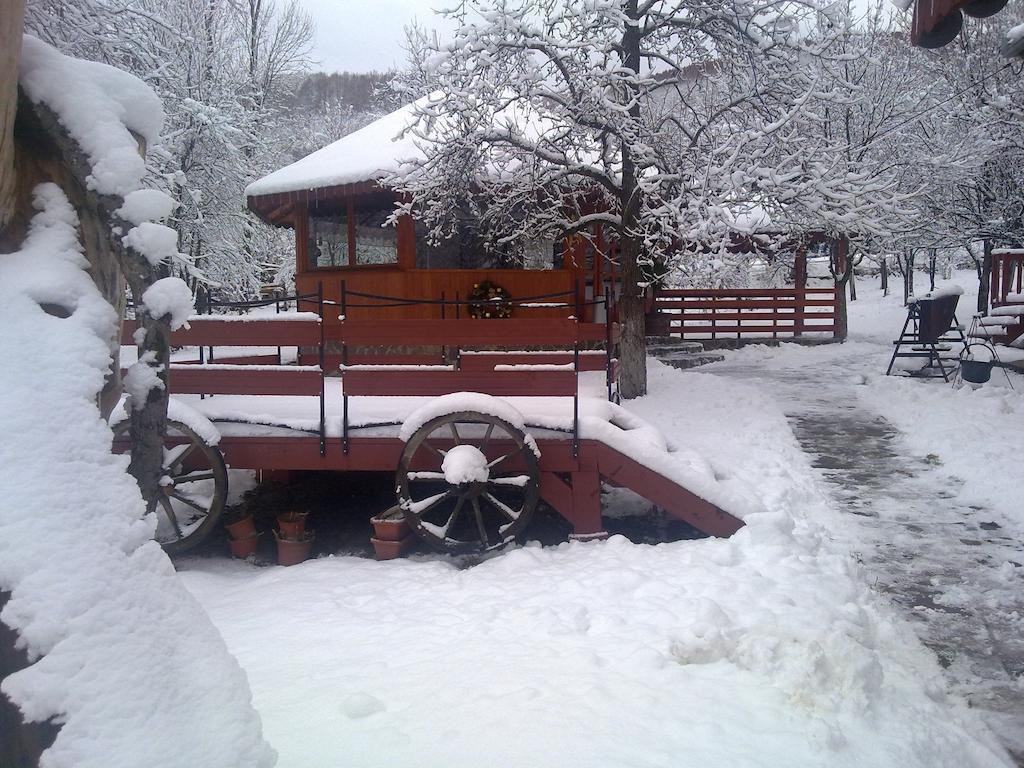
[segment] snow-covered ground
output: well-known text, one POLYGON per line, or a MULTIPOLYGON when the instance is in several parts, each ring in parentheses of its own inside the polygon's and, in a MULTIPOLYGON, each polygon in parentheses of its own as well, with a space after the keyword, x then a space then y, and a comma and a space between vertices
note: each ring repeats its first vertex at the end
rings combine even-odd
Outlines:
MULTIPOLYGON (((289 568, 263 568, 216 558, 179 561, 181 578, 207 611, 246 671, 268 740, 279 752, 281 766, 677 766, 995 766, 1011 764, 993 734, 948 686, 934 654, 925 648, 892 602, 871 586, 878 581, 864 555, 837 495, 794 437, 784 392, 738 372, 744 369, 796 368, 812 389, 818 367, 840 371, 856 409, 905 414, 912 431, 913 406, 934 415, 907 445, 927 451, 946 425, 963 424, 965 409, 1012 441, 1016 396, 1003 391, 957 392, 946 386, 878 377, 904 316, 898 300, 880 302, 866 295, 853 309, 854 341, 841 347, 739 351, 719 367, 684 373, 651 362, 651 394, 627 407, 706 459, 719 481, 756 489, 761 507, 734 538, 635 546, 624 539, 515 549, 471 567, 441 556, 380 563, 354 557, 327 557, 289 568)), ((969 472, 980 433, 942 443, 943 470, 969 472)), ((1012 480, 995 489, 979 480, 974 493, 994 509, 1012 492, 1012 480)), ((1011 441, 1005 456, 989 456, 988 475, 1021 454, 1011 441)))
MULTIPOLYGON (((830 537, 857 554, 874 586, 891 597, 909 619, 918 635, 938 653, 953 690, 968 698, 1020 760, 1024 752, 1024 576, 1020 543, 1024 534, 1019 462, 1024 450, 1024 377, 1011 372, 1012 389, 1000 370, 981 389, 955 388, 941 381, 882 376, 905 315, 898 298, 883 299, 876 286, 861 289, 861 300, 851 305, 852 342, 842 346, 769 349, 757 346, 726 354, 726 362, 701 369, 699 374, 755 382, 784 409, 803 448, 809 453, 838 513, 829 525, 830 537)), ((977 284, 970 272, 954 277, 967 291, 960 301, 960 319, 969 323, 977 284)))

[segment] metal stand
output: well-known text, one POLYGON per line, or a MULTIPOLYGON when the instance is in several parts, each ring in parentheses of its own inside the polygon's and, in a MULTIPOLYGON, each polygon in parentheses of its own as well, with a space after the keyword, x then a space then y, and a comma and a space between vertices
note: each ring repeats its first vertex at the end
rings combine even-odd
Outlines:
POLYGON ((948 382, 958 369, 960 354, 950 354, 953 348, 950 343, 958 343, 966 348, 967 340, 954 312, 957 296, 952 296, 931 300, 923 299, 909 304, 908 315, 899 338, 893 342, 894 351, 885 375, 890 375, 897 358, 909 358, 924 359, 924 365, 916 371, 908 371, 908 375, 929 378, 941 377, 948 382))
MULTIPOLYGON (((987 339, 975 336, 980 324, 980 319, 984 316, 980 313, 976 313, 973 317, 968 333, 969 338, 978 340, 967 343, 961 353, 960 358, 961 363, 953 379, 953 387, 959 386, 964 383, 980 386, 981 382, 965 381, 963 374, 963 361, 966 355, 970 355, 970 347, 981 347, 987 350, 991 356, 991 366, 1000 368, 1003 372, 1010 390, 1014 389, 1012 382, 1006 369, 999 357, 995 346, 987 339)), ((987 373, 985 379, 987 380, 987 373)))

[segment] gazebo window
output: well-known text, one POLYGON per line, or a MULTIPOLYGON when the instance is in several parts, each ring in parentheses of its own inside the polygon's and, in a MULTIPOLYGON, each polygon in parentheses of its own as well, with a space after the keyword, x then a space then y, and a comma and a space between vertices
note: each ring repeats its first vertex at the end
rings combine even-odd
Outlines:
POLYGON ((309 256, 311 268, 321 268, 347 266, 349 262, 348 220, 344 214, 337 213, 326 215, 311 215, 309 219, 309 256))
POLYGON ((393 265, 398 264, 397 232, 395 227, 384 225, 391 212, 390 207, 377 206, 357 211, 350 202, 347 210, 312 211, 309 217, 309 264, 312 269, 381 265, 393 265))
POLYGON ((391 211, 379 209, 356 213, 355 228, 355 261, 357 265, 397 264, 398 259, 396 227, 384 225, 391 211))

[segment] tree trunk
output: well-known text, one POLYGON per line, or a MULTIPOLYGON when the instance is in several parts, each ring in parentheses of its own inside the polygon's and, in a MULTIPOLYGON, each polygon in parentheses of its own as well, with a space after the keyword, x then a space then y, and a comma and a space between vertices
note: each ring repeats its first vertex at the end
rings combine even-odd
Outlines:
POLYGON ((881 288, 883 292, 883 296, 889 296, 889 291, 888 279, 889 277, 887 258, 883 256, 881 260, 881 288))
POLYGON ((848 338, 848 312, 846 296, 846 283, 850 281, 853 273, 853 262, 849 255, 849 242, 846 236, 833 241, 830 257, 830 268, 834 281, 836 303, 834 325, 835 325, 834 338, 843 343, 848 338))
MULTIPOLYGON (((91 171, 91 166, 82 151, 61 126, 53 112, 43 105, 29 105, 26 99, 21 99, 22 111, 39 123, 38 131, 52 141, 54 155, 59 161, 53 180, 59 184, 77 209, 82 226, 84 245, 91 250, 90 264, 117 264, 128 283, 137 307, 137 318, 145 333, 143 342, 138 348, 139 360, 149 357, 163 386, 149 390, 146 402, 130 409, 132 453, 129 471, 136 480, 149 509, 153 510, 164 494, 159 482, 163 473, 163 449, 168 398, 168 384, 170 327, 166 319, 150 317, 140 305, 142 294, 149 285, 168 274, 168 265, 153 266, 141 255, 127 249, 113 231, 126 232, 133 226, 114 213, 124 202, 118 197, 100 195, 87 187, 85 180, 91 171)), ((112 303, 120 306, 119 298, 112 303)), ((98 283, 101 290, 106 286, 98 283)))
POLYGON ((851 270, 849 281, 849 297, 850 301, 857 301, 856 278, 855 273, 851 270))
POLYGON ((903 279, 904 306, 908 303, 910 297, 914 295, 914 269, 915 255, 913 249, 907 249, 904 254, 902 267, 903 279))
POLYGON ((643 280, 637 257, 641 247, 640 240, 626 236, 620 246, 622 293, 617 306, 621 332, 619 377, 618 390, 622 398, 631 399, 646 394, 647 384, 646 367, 645 307, 644 292, 640 285, 643 280))
MULTIPOLYGON (((986 239, 983 244, 983 255, 979 272, 979 288, 977 302, 977 312, 987 316, 989 311, 991 278, 992 272, 992 255, 993 245, 991 241, 986 239)), ((1002 297, 994 297, 999 299, 1002 297)))
POLYGON ((935 286, 936 270, 937 252, 937 248, 929 248, 928 265, 928 271, 930 284, 929 291, 935 291, 935 286))
POLYGON ((18 245, 8 231, 14 217, 16 208, 15 202, 17 186, 14 139, 14 125, 18 102, 18 77, 23 23, 24 5, 23 0, 0 0, 0 251, 7 252, 15 249, 18 245))
MULTIPOLYGON (((637 170, 629 146, 624 144, 622 150, 621 224, 619 230, 622 296, 618 304, 621 329, 619 391, 621 398, 630 399, 647 394, 644 288, 649 281, 649 275, 645 275, 641 266, 642 241, 635 235, 640 208, 641 192, 637 186, 637 170)), ((623 33, 620 55, 624 67, 634 72, 640 72, 640 49, 641 39, 640 26, 628 24, 623 33)), ((627 0, 624 11, 629 19, 638 19, 637 0, 627 0)), ((640 116, 639 101, 635 100, 628 113, 637 121, 640 116)))

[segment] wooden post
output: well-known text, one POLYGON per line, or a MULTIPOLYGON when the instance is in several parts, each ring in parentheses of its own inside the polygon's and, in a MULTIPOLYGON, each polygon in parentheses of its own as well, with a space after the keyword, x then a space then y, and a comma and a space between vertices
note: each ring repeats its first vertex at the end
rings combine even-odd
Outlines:
POLYGON ((600 502, 600 477, 596 470, 583 470, 572 473, 573 509, 573 517, 572 521, 575 535, 590 535, 602 533, 604 529, 601 515, 600 502))

